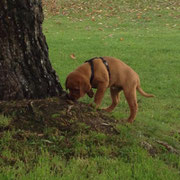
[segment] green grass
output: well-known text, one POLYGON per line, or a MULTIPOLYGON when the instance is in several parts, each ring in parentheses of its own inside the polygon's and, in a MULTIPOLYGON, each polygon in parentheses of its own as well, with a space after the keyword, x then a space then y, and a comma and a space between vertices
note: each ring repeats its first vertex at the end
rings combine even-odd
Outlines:
MULTIPOLYGON (((8 179, 53 179, 62 179, 66 180, 87 179, 100 180, 107 179, 128 179, 149 180, 153 179, 166 180, 174 180, 180 178, 180 155, 174 151, 167 150, 167 147, 157 142, 160 141, 165 142, 171 147, 179 152, 180 148, 180 65, 180 23, 179 14, 180 8, 178 0, 166 1, 121 0, 101 1, 94 0, 90 1, 85 1, 81 0, 75 1, 67 1, 63 0, 59 2, 61 7, 59 15, 46 18, 43 25, 44 32, 49 48, 49 53, 51 62, 59 77, 60 81, 63 86, 67 75, 86 60, 98 56, 111 56, 116 57, 122 60, 134 69, 140 76, 142 88, 147 92, 155 94, 155 98, 147 99, 139 95, 138 96, 139 111, 135 121, 132 125, 126 124, 122 124, 121 120, 127 118, 130 110, 122 92, 120 103, 110 115, 118 120, 116 127, 119 135, 109 135, 102 133, 91 132, 84 124, 79 125, 80 130, 74 136, 67 132, 67 135, 59 135, 56 129, 47 128, 44 130, 45 138, 41 140, 40 136, 32 132, 21 130, 7 130, 0 134, 0 179, 4 180, 8 179), (76 60, 70 57, 74 53, 76 60)), ((0 115, 0 128, 6 128, 11 121, 10 119, 0 115)), ((111 102, 109 92, 107 92, 103 100, 102 107, 108 106, 111 102)), ((88 103, 92 101, 88 97, 84 97, 81 101, 88 103)))
MULTIPOLYGON (((139 152, 141 155, 137 161, 134 157, 134 163, 130 164, 125 163, 122 159, 110 159, 98 157, 94 158, 84 159, 80 158, 72 159, 68 164, 63 160, 57 156, 52 158, 48 153, 43 153, 43 156, 39 157, 39 162, 38 160, 37 166, 34 167, 32 172, 27 175, 23 175, 24 171, 23 169, 13 169, 15 172, 20 171, 22 174, 22 176, 17 178, 19 179, 30 180, 35 179, 43 180, 50 179, 54 180, 58 179, 69 180, 81 180, 88 179, 97 180, 120 179, 118 178, 125 179, 162 179, 160 178, 167 179, 178 179, 168 168, 161 162, 158 160, 154 160, 151 158, 145 161, 146 155, 142 155, 144 152, 139 152), (154 166, 154 169, 151 168, 154 166)), ((18 177, 10 175, 2 175, 0 178, 3 179, 13 179, 18 177)))
MULTIPOLYGON (((179 44, 180 40, 180 33, 179 35, 180 26, 178 12, 179 8, 172 5, 177 5, 178 1, 164 1, 160 2, 156 1, 146 1, 144 4, 143 1, 122 1, 112 1, 111 5, 104 2, 105 5, 101 5, 101 1, 99 2, 92 0, 93 7, 90 6, 91 3, 86 3, 82 1, 74 5, 66 3, 66 6, 75 8, 73 12, 64 7, 66 13, 67 10, 68 15, 61 15, 46 19, 44 26, 44 31, 48 42, 51 61, 59 76, 61 83, 63 86, 67 75, 76 67, 81 64, 86 60, 98 56, 113 56, 122 60, 133 68, 140 76, 142 86, 145 91, 155 94, 156 98, 148 99, 138 95, 139 103, 139 112, 135 122, 140 126, 155 126, 160 123, 161 129, 166 129, 167 126, 175 130, 179 130, 180 124, 178 120, 180 116, 179 109, 180 85, 179 81, 180 77, 179 71, 180 67, 179 54, 180 48, 179 44), (107 8, 111 6, 114 15, 109 16, 112 12, 107 8), (75 54, 76 59, 71 59, 70 54, 75 54), (86 16, 95 9, 96 13, 86 16), (100 7, 102 7, 102 12, 99 12, 100 7), (96 21, 91 21, 93 16, 96 21), (79 14, 74 13, 77 11, 79 14)), ((127 117, 128 114, 127 110, 128 108, 123 95, 119 105, 111 115, 127 117)), ((106 106, 110 104, 110 97, 108 92, 101 106, 106 106)), ((87 102, 91 100, 85 97, 83 101, 87 102)))
MULTIPOLYGON (((31 143, 30 139, 25 141, 24 142, 23 149, 19 146, 20 142, 17 141, 16 147, 11 147, 12 142, 16 132, 12 132, 12 136, 8 133, 1 138, 1 142, 4 141, 8 142, 3 144, 7 145, 1 150, 3 158, 1 161, 1 170, 0 179, 28 179, 26 180, 38 179, 42 180, 47 179, 70 179, 95 179, 99 180, 104 179, 165 179, 179 179, 177 170, 180 164, 178 164, 176 155, 166 152, 160 156, 155 157, 151 157, 148 152, 137 144, 137 137, 134 138, 133 127, 122 126, 118 129, 122 132, 117 136, 108 136, 104 134, 92 132, 86 133, 81 133, 68 139, 71 141, 67 142, 72 145, 66 150, 62 143, 55 147, 46 145, 45 143, 41 143, 35 141, 29 146, 26 142, 31 143), (75 153, 68 161, 65 157, 65 154, 70 154, 75 153), (13 154, 13 149, 15 150, 13 154), (57 149, 52 150, 53 148, 57 149)), ((62 138, 57 137, 53 143, 58 142, 63 142, 62 138)))
POLYGON ((8 126, 10 123, 11 122, 11 118, 6 117, 2 115, 0 115, 0 128, 4 128, 8 126))

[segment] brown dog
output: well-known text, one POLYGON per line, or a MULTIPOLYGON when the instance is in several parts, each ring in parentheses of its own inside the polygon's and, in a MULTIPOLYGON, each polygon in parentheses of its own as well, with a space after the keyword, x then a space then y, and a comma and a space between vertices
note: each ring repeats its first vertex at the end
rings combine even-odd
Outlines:
POLYGON ((154 95, 145 93, 140 86, 140 82, 138 74, 131 68, 123 62, 115 58, 111 57, 103 57, 101 58, 94 58, 90 61, 85 63, 80 66, 67 76, 66 83, 66 89, 69 89, 69 99, 76 100, 83 96, 87 93, 89 97, 93 98, 93 93, 92 88, 97 88, 95 95, 94 101, 96 105, 96 108, 98 108, 103 98, 105 92, 108 87, 110 87, 110 89, 112 100, 112 104, 104 110, 110 112, 116 107, 119 102, 120 91, 123 90, 128 103, 130 108, 130 115, 128 119, 128 122, 132 123, 135 119, 138 107, 136 96, 136 90, 138 90, 140 94, 146 97, 154 97, 154 95))

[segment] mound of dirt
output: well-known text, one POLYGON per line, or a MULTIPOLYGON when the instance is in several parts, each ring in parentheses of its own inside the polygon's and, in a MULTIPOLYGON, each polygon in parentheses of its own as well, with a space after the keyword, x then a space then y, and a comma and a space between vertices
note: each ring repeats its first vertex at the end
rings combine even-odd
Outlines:
POLYGON ((73 102, 68 100, 64 97, 60 97, 56 98, 52 98, 37 100, 28 100, 5 102, 0 102, 0 113, 6 116, 12 117, 11 123, 6 127, 0 129, 1 132, 4 128, 9 129, 13 128, 17 129, 30 131, 39 133, 43 132, 45 127, 54 127, 58 129, 63 132, 70 132, 74 133, 78 130, 79 124, 83 125, 83 124, 92 130, 98 131, 110 134, 113 133, 117 133, 114 126, 117 121, 111 117, 106 112, 100 110, 96 111, 95 109, 84 103, 80 102, 73 102))

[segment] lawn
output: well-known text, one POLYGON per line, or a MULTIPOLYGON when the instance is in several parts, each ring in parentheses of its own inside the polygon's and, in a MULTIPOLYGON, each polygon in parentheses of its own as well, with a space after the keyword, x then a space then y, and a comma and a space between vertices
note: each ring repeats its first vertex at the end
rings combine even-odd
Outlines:
MULTIPOLYGON (((166 180, 176 180, 180 179, 180 52, 180 4, 178 0, 151 1, 135 0, 107 0, 101 1, 93 0, 89 1, 81 0, 68 0, 54 1, 50 4, 44 0, 44 6, 45 18, 43 26, 43 30, 49 47, 49 55, 51 62, 59 77, 61 83, 64 89, 65 78, 68 74, 85 61, 93 57, 104 56, 112 56, 120 59, 130 66, 139 74, 142 88, 147 92, 157 96, 153 98, 145 98, 138 94, 139 111, 133 124, 123 123, 129 114, 129 108, 122 92, 120 102, 113 112, 106 115, 110 118, 115 118, 116 122, 113 126, 117 133, 106 133, 92 130, 83 123, 75 123, 77 131, 63 133, 54 127, 45 127, 41 133, 36 134, 31 130, 14 129, 8 130, 8 126, 11 122, 11 117, 0 116, 0 180, 8 179, 32 179, 36 180, 55 179, 74 180, 78 179, 106 180, 111 179, 166 180), (22 138, 20 134, 24 134, 22 138)), ((111 103, 109 91, 107 91, 103 100, 101 107, 106 107, 111 103)), ((79 100, 84 103, 89 103, 93 101, 89 98, 85 97, 79 100)), ((54 113, 53 118, 60 115, 54 113)), ((92 109, 92 115, 97 112, 92 109)))
MULTIPOLYGON (((78 3, 65 1, 61 1, 61 7, 60 14, 46 19, 44 23, 44 31, 49 47, 50 57, 52 64, 59 76, 60 81, 63 86, 67 75, 86 60, 93 57, 104 56, 111 56, 116 57, 122 60, 130 66, 139 74, 142 87, 146 92, 153 93, 157 97, 150 99, 146 99, 138 94, 139 108, 138 115, 134 124, 138 129, 142 128, 152 136, 159 134, 162 135, 173 131, 178 132, 180 128, 180 104, 179 100, 180 96, 180 83, 178 83, 180 78, 180 27, 178 9, 179 11, 178 1, 164 1, 160 2, 142 1, 112 1, 112 3, 93 0, 88 2, 79 0, 78 3)), ((120 103, 111 115, 119 119, 128 117, 128 106, 122 93, 120 103)), ((102 107, 108 106, 111 102, 109 93, 108 91, 103 101, 102 107)), ((89 103, 91 100, 86 97, 82 101, 89 103)))

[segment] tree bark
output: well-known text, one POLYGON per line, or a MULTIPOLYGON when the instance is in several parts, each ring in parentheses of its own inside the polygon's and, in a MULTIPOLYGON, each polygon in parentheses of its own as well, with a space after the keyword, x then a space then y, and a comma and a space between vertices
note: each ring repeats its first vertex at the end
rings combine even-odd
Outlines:
POLYGON ((0 5, 0 100, 6 100, 29 99, 33 99, 49 97, 61 95, 63 91, 58 78, 56 74, 51 65, 48 54, 48 48, 45 37, 42 32, 42 23, 44 18, 42 10, 41 0, 1 0, 0 5))

